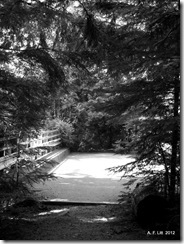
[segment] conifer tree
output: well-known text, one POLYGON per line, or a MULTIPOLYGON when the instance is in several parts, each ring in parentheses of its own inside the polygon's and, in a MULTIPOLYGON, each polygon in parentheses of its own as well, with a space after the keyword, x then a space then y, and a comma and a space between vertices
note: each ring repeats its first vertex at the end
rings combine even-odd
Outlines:
MULTIPOLYGON (((67 90, 83 99, 78 105, 77 109, 71 109, 68 114, 74 113, 73 118, 79 118, 83 115, 82 110, 90 105, 91 110, 88 114, 97 114, 94 108, 102 110, 107 119, 109 125, 126 128, 131 141, 126 144, 137 152, 137 160, 133 167, 137 165, 144 170, 145 166, 154 163, 163 164, 165 168, 165 187, 170 199, 174 199, 176 184, 176 180, 179 170, 179 126, 180 92, 179 86, 180 74, 179 66, 180 8, 178 1, 161 0, 93 1, 82 0, 74 1, 51 0, 47 1, 9 0, 0 2, 0 30, 1 34, 0 53, 1 70, 0 74, 1 116, 3 129, 7 126, 16 131, 20 129, 24 132, 40 128, 44 119, 46 108, 54 106, 59 113, 55 111, 53 117, 62 117, 63 110, 62 105, 64 95, 67 90), (66 85, 71 85, 69 78, 71 70, 83 81, 84 77, 95 84, 97 89, 92 91, 90 100, 86 99, 87 84, 81 93, 81 87, 74 87, 73 92, 66 85), (33 114, 35 119, 30 123, 33 114)), ((73 107, 78 98, 67 96, 73 107)), ((93 125, 93 117, 90 124, 93 125)))
MULTIPOLYGON (((107 111, 117 117, 117 121, 121 124, 126 124, 128 129, 133 130, 131 141, 127 146, 137 152, 137 160, 132 164, 132 168, 137 167, 141 169, 140 171, 146 173, 146 165, 155 164, 160 164, 164 165, 165 185, 165 191, 169 195, 169 199, 173 202, 177 183, 179 186, 179 127, 180 93, 179 82, 180 78, 179 59, 179 37, 180 33, 179 14, 179 5, 178 1, 145 1, 109 2, 104 1, 98 4, 99 10, 108 16, 113 12, 116 17, 116 23, 122 21, 121 26, 109 24, 114 40, 109 39, 109 52, 107 52, 107 67, 109 71, 116 79, 117 83, 112 91, 111 97, 101 106, 107 111), (121 17, 116 13, 122 13, 121 17)), ((120 171, 125 167, 118 167, 120 171)), ((150 170, 147 171, 149 175, 150 170)))

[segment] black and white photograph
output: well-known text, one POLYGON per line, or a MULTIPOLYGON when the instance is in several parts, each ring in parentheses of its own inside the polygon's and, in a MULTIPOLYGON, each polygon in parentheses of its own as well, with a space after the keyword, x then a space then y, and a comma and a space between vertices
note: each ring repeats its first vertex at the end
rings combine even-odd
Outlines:
POLYGON ((180 167, 181 107, 180 93, 182 86, 180 82, 181 74, 180 57, 181 47, 180 14, 183 4, 177 0, 0 0, 0 240, 5 241, 112 241, 147 241, 182 241, 182 200, 180 195, 182 184, 180 167))

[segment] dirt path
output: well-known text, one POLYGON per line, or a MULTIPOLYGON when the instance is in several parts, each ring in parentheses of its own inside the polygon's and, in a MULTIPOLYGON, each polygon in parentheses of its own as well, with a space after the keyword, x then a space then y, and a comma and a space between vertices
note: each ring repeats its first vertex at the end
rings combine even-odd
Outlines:
POLYGON ((126 204, 120 205, 74 206, 42 206, 37 209, 33 208, 19 208, 13 209, 9 212, 8 212, 6 217, 1 224, 0 231, 0 239, 5 240, 72 240, 70 241, 79 240, 154 240, 160 238, 148 235, 147 234, 147 230, 141 228, 135 220, 131 213, 128 201, 126 204))

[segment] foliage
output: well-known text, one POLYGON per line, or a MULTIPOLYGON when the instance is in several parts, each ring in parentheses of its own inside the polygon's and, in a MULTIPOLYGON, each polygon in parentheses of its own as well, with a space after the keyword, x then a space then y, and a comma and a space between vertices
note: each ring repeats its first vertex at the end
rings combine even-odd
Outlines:
POLYGON ((1 1, 0 10, 1 27, 0 34, 0 57, 1 67, 0 71, 1 119, 1 127, 4 134, 15 134, 19 140, 28 135, 33 136, 43 125, 47 116, 50 120, 55 119, 63 134, 63 145, 79 151, 84 150, 110 149, 114 145, 117 152, 133 152, 137 154, 135 165, 143 171, 146 165, 156 164, 164 165, 166 192, 170 199, 174 199, 176 180, 179 169, 179 128, 180 94, 179 84, 180 76, 179 64, 180 42, 180 23, 179 2, 167 0, 113 1, 61 1, 57 0, 41 1, 1 1))
MULTIPOLYGON (((147 165, 156 164, 164 166, 164 173, 162 179, 167 189, 165 192, 173 201, 176 187, 177 169, 179 166, 179 81, 180 74, 179 67, 179 6, 177 1, 172 2, 168 1, 161 2, 143 1, 135 2, 133 0, 131 4, 104 4, 97 7, 102 11, 108 14, 110 9, 117 13, 123 5, 127 11, 125 16, 130 18, 118 31, 114 31, 114 37, 117 42, 118 39, 123 47, 122 54, 120 57, 120 46, 115 46, 116 42, 112 43, 113 53, 111 57, 114 61, 109 63, 108 68, 110 72, 118 78, 119 76, 119 82, 113 90, 110 97, 106 102, 101 104, 102 108, 117 117, 117 121, 121 124, 126 124, 127 131, 131 131, 130 141, 126 144, 127 150, 133 150, 137 155, 136 161, 132 165, 133 168, 137 166, 141 174, 147 165), (168 150, 166 145, 169 145, 170 150, 168 150), (124 79, 120 78, 123 73, 124 79)), ((120 144, 124 141, 119 139, 118 148, 120 144)), ((124 167, 120 167, 117 171, 122 171, 124 167)), ((150 167, 145 173, 150 173, 150 167)))
POLYGON ((27 196, 31 195, 34 188, 34 184, 39 182, 43 182, 47 180, 51 180, 55 178, 52 174, 48 174, 47 169, 48 171, 48 165, 52 166, 55 165, 55 162, 46 160, 45 159, 35 160, 35 150, 26 149, 22 147, 21 149, 22 153, 21 153, 20 157, 15 159, 17 161, 12 165, 10 165, 2 170, 1 169, 0 191, 1 189, 0 198, 1 198, 0 205, 0 210, 5 209, 9 206, 24 199, 27 196))
MULTIPOLYGON (((51 100, 51 97, 64 81, 64 73, 60 66, 48 51, 43 50, 44 42, 44 35, 42 28, 46 28, 46 22, 39 16, 41 8, 48 16, 52 11, 48 12, 39 2, 38 4, 19 1, 1 1, 1 35, 0 50, 1 56, 0 81, 0 94, 1 100, 0 104, 1 112, 1 121, 0 125, 1 129, 1 136, 8 140, 12 136, 17 139, 16 152, 15 168, 10 170, 6 169, 1 172, 2 176, 0 182, 3 196, 7 199, 14 200, 28 190, 28 182, 31 186, 31 182, 37 180, 44 180, 50 178, 50 176, 39 171, 38 167, 34 168, 39 162, 32 159, 32 152, 26 152, 20 143, 27 138, 35 138, 43 126, 51 100), (26 177, 23 176, 25 173, 26 177)), ((46 18, 43 14, 42 18, 46 18)), ((47 27, 50 25, 47 22, 47 27)))
POLYGON ((69 122, 71 121, 65 121, 58 118, 54 118, 56 119, 48 119, 45 121, 45 125, 44 128, 47 129, 59 129, 61 136, 61 146, 64 147, 68 147, 68 148, 72 147, 72 146, 74 142, 74 130, 73 125, 69 122))

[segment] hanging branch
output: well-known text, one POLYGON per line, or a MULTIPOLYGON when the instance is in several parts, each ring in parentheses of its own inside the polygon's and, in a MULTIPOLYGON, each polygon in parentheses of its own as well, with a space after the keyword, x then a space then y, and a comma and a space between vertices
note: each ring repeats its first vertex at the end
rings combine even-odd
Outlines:
POLYGON ((83 8, 86 13, 86 14, 88 17, 92 15, 90 14, 89 14, 86 8, 83 3, 79 0, 78 1, 83 8))

